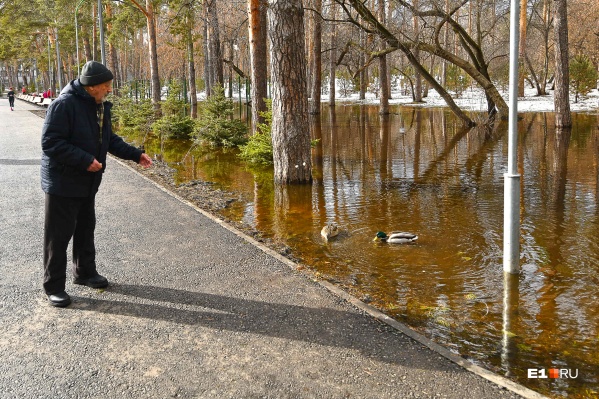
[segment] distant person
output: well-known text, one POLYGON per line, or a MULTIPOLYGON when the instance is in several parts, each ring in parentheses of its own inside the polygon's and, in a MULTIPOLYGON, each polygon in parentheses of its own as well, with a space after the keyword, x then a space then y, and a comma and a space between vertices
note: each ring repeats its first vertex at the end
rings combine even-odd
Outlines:
POLYGON ((43 127, 42 138, 41 184, 45 195, 44 246, 43 254, 44 270, 43 287, 51 306, 66 307, 72 302, 65 290, 67 263, 67 246, 73 237, 73 249, 72 270, 75 284, 96 288, 104 288, 109 284, 107 279, 98 273, 96 266, 96 253, 94 234, 96 222, 95 211, 95 196, 99 188, 106 165, 107 152, 126 160, 132 160, 147 168, 152 165, 151 158, 141 150, 124 142, 111 128, 111 103, 105 101, 112 88, 113 73, 101 63, 90 61, 84 65, 79 79, 73 80, 63 89, 58 98, 49 105, 43 127))
POLYGON ((51 89, 52 88, 48 88, 48 89, 45 93, 47 97, 45 98, 51 98, 53 97, 53 93, 51 89))
POLYGON ((11 111, 14 111, 14 106, 15 94, 13 86, 12 88, 11 86, 7 94, 9 102, 9 105, 11 109, 11 111))
POLYGON ((23 95, 26 94, 27 89, 26 88, 24 85, 22 88, 22 93, 23 95))
POLYGON ((42 92, 42 98, 48 98, 48 94, 47 91, 43 91, 45 92, 42 92))

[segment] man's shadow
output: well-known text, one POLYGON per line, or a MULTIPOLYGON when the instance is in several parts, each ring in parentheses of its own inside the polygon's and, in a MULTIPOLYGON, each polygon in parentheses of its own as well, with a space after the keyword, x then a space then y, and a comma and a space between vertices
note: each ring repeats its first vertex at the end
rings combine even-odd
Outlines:
POLYGON ((447 361, 430 363, 430 358, 438 359, 438 355, 431 353, 420 344, 395 329, 368 315, 349 311, 256 301, 200 292, 193 292, 154 286, 112 284, 107 290, 113 293, 152 301, 172 304, 172 307, 159 304, 148 304, 133 302, 83 298, 78 298, 78 302, 87 302, 87 306, 79 309, 90 311, 155 320, 162 320, 178 324, 203 326, 215 329, 250 333, 291 340, 303 341, 313 344, 352 349, 361 352, 366 356, 383 362, 425 369, 437 368, 447 370, 447 361))

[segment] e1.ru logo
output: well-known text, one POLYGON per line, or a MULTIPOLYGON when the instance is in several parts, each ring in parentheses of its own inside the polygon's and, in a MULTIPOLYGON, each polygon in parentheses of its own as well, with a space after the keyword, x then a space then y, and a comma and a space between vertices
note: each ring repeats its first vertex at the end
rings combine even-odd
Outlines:
POLYGON ((546 379, 548 378, 553 379, 566 378, 570 379, 574 379, 578 377, 578 369, 544 369, 528 368, 528 378, 539 379, 546 379))

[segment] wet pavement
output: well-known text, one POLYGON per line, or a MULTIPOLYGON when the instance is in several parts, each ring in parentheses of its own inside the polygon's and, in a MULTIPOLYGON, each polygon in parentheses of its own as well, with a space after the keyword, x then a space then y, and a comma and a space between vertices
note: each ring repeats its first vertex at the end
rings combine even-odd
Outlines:
POLYGON ((297 270, 293 263, 173 195, 117 161, 109 158, 103 184, 97 197, 97 224, 96 239, 98 269, 112 284, 103 291, 66 283, 74 304, 64 310, 49 306, 41 288, 42 256, 43 195, 39 182, 41 118, 30 112, 40 108, 18 100, 12 113, 4 96, 0 102, 0 398, 8 398, 270 398, 492 398, 543 397, 534 392, 471 364, 328 284, 297 270))

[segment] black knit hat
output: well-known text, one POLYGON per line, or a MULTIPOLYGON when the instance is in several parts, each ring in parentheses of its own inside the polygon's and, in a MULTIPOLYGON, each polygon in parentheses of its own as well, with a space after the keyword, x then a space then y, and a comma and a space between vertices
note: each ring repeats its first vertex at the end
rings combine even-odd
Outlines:
POLYGON ((82 70, 81 75, 79 79, 82 85, 87 86, 92 86, 100 84, 109 81, 113 79, 113 74, 107 67, 100 63, 95 61, 89 61, 83 66, 82 70))

